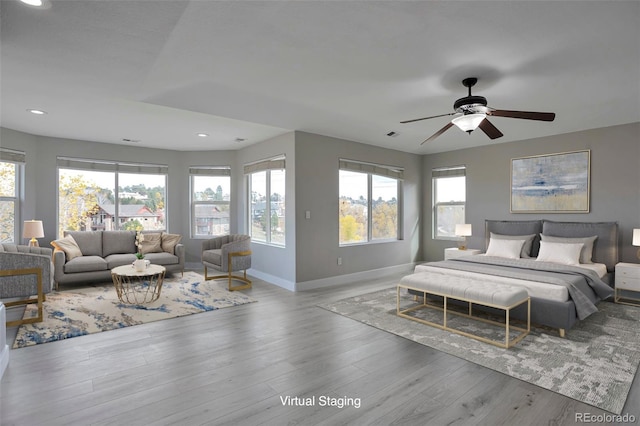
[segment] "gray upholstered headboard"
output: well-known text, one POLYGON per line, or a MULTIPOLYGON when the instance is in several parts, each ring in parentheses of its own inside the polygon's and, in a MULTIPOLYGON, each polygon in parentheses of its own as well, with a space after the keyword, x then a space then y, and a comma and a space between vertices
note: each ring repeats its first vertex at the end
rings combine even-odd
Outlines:
POLYGON ((531 256, 537 256, 539 249, 540 234, 561 237, 583 237, 598 236, 594 243, 593 262, 606 264, 608 272, 613 272, 618 261, 618 222, 560 222, 545 220, 515 221, 485 220, 485 248, 488 247, 491 232, 506 235, 523 235, 538 234, 533 243, 531 256))

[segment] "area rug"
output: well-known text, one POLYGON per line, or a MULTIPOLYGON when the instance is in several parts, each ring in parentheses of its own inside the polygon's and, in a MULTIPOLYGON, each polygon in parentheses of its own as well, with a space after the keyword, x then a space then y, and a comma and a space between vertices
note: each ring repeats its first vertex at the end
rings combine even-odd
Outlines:
MULTIPOLYGON (((202 276, 194 272, 185 272, 183 276, 168 277, 164 281, 160 297, 157 301, 142 305, 124 304, 118 300, 114 285, 99 285, 49 293, 44 304, 44 322, 20 325, 12 348, 20 348, 110 330, 235 306, 255 302, 255 300, 240 292, 229 292, 226 288, 227 281, 205 281, 202 276)), ((25 309, 24 318, 37 317, 36 305, 30 305, 25 309)))
MULTIPOLYGON (((396 289, 392 288, 317 306, 338 314, 497 371, 613 413, 620 414, 623 408, 640 362, 640 307, 603 302, 598 305, 599 311, 578 324, 566 332, 566 338, 560 338, 555 331, 545 328, 533 327, 531 333, 515 346, 509 349, 504 349, 463 336, 425 325, 396 315, 396 289)), ((484 323, 463 318, 468 323, 461 326, 475 332, 486 327, 484 323)), ((437 322, 441 323, 442 313, 434 310, 419 310, 421 316, 438 315, 437 322)), ((411 296, 404 294, 402 307, 413 304, 411 296)))

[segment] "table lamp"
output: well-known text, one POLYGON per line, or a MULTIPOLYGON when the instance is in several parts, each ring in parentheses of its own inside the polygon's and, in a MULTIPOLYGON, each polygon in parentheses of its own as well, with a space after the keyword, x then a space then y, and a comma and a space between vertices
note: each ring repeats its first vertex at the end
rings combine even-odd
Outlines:
POLYGON ((23 238, 30 238, 29 246, 38 247, 39 245, 37 238, 41 238, 44 237, 43 223, 39 220, 28 220, 24 222, 23 238))
MULTIPOLYGON (((640 228, 636 229, 633 229, 632 245, 635 246, 640 246, 640 228)), ((640 249, 638 249, 637 256, 640 260, 640 249)))
POLYGON ((463 237, 463 241, 459 244, 458 249, 461 250, 465 250, 467 249, 466 244, 466 237, 472 235, 472 225, 470 224, 456 224, 455 226, 455 230, 454 232, 456 236, 463 237))

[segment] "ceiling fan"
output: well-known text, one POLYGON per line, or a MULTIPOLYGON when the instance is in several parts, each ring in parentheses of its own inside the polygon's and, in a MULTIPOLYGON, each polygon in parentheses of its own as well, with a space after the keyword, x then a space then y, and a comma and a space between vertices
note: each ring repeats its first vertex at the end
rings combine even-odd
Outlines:
POLYGON ((491 139, 495 139, 504 136, 492 123, 487 120, 487 116, 505 117, 532 120, 547 121, 553 121, 555 118, 555 113, 549 112, 536 112, 520 111, 500 110, 488 107, 486 98, 481 96, 472 96, 471 89, 477 82, 477 78, 470 77, 463 80, 462 84, 468 88, 468 96, 459 99, 455 101, 453 108, 455 112, 410 120, 400 122, 404 124, 434 118, 456 115, 450 122, 422 143, 430 142, 442 134, 451 127, 455 125, 464 131, 470 133, 478 127, 491 139))

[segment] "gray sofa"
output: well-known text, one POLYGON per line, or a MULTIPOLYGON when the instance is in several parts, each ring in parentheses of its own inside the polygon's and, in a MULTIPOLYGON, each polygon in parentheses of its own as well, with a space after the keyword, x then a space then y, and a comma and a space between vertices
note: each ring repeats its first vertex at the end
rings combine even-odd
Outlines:
MULTIPOLYGON (((60 284, 71 284, 84 283, 92 281, 111 281, 111 269, 116 267, 133 263, 136 259, 135 253, 137 252, 135 231, 66 231, 64 236, 71 235, 82 252, 82 256, 68 260, 64 251, 57 248, 53 251, 54 265, 54 276, 56 287, 60 284)), ((185 246, 177 243, 172 253, 166 251, 149 253, 145 254, 145 258, 153 264, 164 266, 168 272, 183 272, 185 260, 185 246)), ((144 232, 144 234, 152 234, 155 232, 144 232)))

